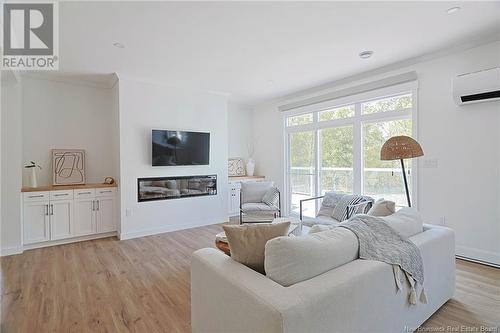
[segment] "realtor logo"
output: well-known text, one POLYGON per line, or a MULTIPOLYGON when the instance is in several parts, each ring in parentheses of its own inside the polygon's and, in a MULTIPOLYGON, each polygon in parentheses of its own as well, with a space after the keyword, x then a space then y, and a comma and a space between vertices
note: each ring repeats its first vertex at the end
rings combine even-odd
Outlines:
POLYGON ((58 49, 57 20, 57 3, 26 3, 3 3, 3 55, 1 64, 3 69, 28 70, 51 70, 58 69, 58 58, 57 53, 58 49))

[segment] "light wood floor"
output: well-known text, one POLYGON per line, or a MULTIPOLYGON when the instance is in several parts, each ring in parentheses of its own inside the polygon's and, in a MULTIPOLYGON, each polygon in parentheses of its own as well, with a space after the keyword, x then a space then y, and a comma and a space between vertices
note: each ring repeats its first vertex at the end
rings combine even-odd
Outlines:
MULTIPOLYGON (((200 248, 213 246, 214 235, 221 231, 221 226, 215 225, 124 241, 111 238, 78 243, 28 251, 22 254, 1 259, 2 298, 1 303, 1 332, 190 332, 190 257, 193 251, 200 248)), ((457 286, 455 296, 423 325, 427 328, 465 325, 473 327, 500 325, 500 270, 476 264, 457 260, 457 286)))

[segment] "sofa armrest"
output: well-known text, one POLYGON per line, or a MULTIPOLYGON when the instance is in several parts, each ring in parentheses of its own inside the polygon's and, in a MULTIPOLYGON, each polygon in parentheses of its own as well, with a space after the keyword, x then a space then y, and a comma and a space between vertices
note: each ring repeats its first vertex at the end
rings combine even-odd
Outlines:
POLYGON ((298 302, 297 298, 284 287, 276 283, 265 276, 235 261, 220 251, 210 248, 206 248, 194 252, 191 264, 191 324, 193 333, 202 332, 283 332, 284 319, 282 313, 294 305, 298 302))

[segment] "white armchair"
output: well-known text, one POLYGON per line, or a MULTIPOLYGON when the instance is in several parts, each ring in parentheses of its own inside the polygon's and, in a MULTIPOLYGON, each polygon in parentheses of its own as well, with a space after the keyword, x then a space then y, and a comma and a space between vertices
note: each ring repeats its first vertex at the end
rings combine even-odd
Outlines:
POLYGON ((271 181, 266 181, 264 182, 250 182, 242 183, 240 194, 240 223, 251 222, 270 222, 270 219, 281 216, 281 206, 280 193, 278 189, 274 187, 274 183, 271 181), (273 189, 276 195, 272 196, 271 200, 266 200, 265 195, 273 189), (253 221, 243 221, 243 216, 254 216, 253 221))

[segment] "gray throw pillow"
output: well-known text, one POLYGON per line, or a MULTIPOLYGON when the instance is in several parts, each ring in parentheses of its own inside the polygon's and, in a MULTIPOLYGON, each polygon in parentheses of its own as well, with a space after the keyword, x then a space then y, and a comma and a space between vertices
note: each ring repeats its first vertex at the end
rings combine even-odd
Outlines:
POLYGON ((261 201, 262 202, 270 206, 278 207, 279 197, 279 191, 276 187, 272 187, 268 189, 261 201))
POLYGON ((346 195, 341 198, 341 199, 339 203, 335 206, 332 213, 332 217, 338 221, 341 222, 347 219, 347 206, 357 204, 365 200, 363 196, 357 195, 346 195))

